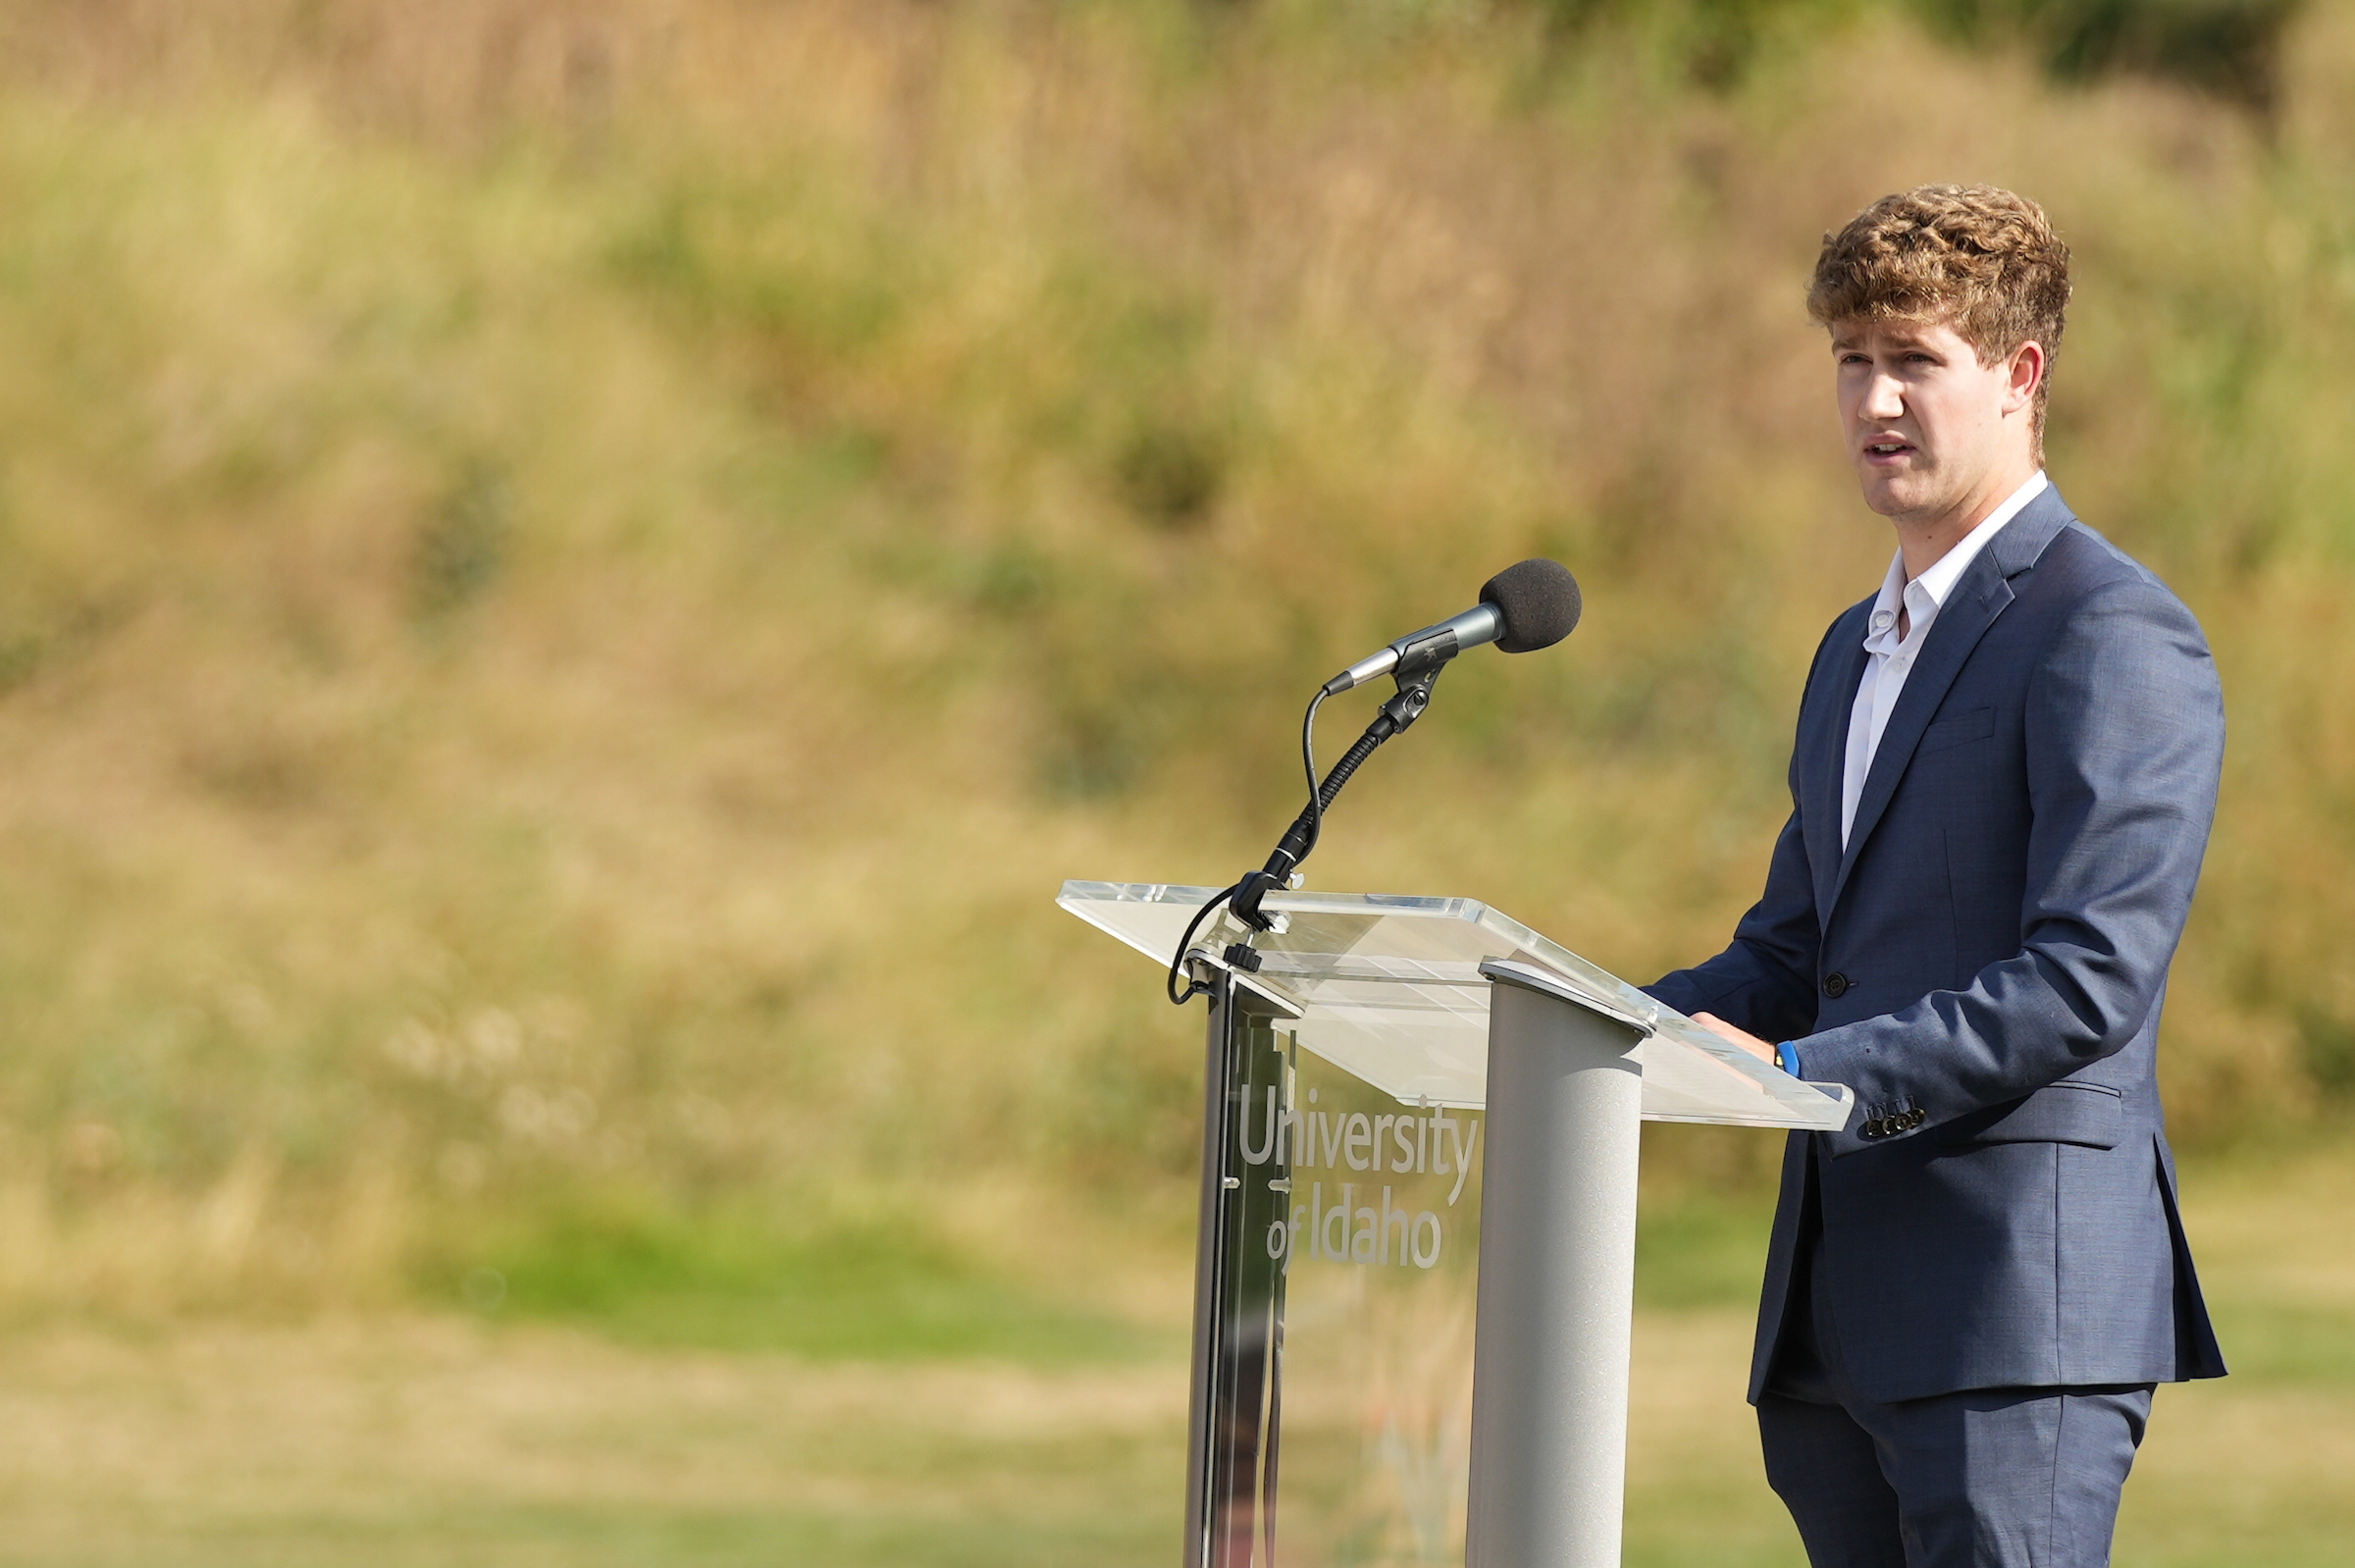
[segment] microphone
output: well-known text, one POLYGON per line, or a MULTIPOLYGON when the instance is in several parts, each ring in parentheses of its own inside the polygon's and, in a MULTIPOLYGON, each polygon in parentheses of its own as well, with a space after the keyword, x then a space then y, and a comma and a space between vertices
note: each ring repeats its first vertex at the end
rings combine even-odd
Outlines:
MULTIPOLYGON (((1492 641, 1505 653, 1532 652, 1558 643, 1574 629, 1583 610, 1580 592, 1572 573, 1552 559, 1532 558, 1505 569, 1483 586, 1477 606, 1399 640, 1326 682, 1303 721, 1302 753, 1312 797, 1264 864, 1203 907, 1195 918, 1195 925, 1223 899, 1237 919, 1254 932, 1272 929, 1276 921, 1260 909, 1266 893, 1284 885, 1292 870, 1316 848, 1325 809, 1374 750, 1414 723, 1424 711, 1442 667, 1464 649, 1492 641), (1312 733, 1318 704, 1385 673, 1394 677, 1398 690, 1321 784, 1314 777, 1312 733)), ((1255 971, 1260 963, 1247 942, 1229 947, 1226 958, 1255 971)), ((1195 926, 1190 925, 1171 966, 1170 998, 1182 1001, 1176 988, 1180 963, 1195 926)))
POLYGON ((1515 653, 1548 648, 1570 634, 1582 616, 1582 597, 1574 576, 1558 562, 1545 558, 1531 558, 1503 570, 1484 585, 1475 607, 1404 637, 1348 667, 1323 685, 1324 696, 1334 696, 1386 674, 1410 675, 1443 663, 1465 650, 1493 641, 1502 653, 1515 653))

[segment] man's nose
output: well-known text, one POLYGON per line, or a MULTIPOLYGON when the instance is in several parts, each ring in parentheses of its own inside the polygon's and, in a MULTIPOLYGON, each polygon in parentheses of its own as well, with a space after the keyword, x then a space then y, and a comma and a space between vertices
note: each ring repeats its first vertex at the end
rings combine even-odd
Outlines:
POLYGON ((1903 416, 1905 407, 1901 385, 1896 377, 1875 371, 1868 379, 1858 414, 1867 421, 1880 422, 1894 420, 1903 416))

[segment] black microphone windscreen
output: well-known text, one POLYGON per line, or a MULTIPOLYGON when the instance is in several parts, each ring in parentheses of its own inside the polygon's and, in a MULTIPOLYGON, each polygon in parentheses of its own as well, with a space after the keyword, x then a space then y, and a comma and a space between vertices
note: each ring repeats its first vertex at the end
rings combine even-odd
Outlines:
POLYGON ((1494 646, 1508 653, 1541 650, 1561 641, 1576 627, 1582 612, 1581 593, 1572 572, 1554 560, 1534 557, 1511 566, 1491 579, 1481 590, 1480 601, 1497 606, 1504 627, 1494 646))

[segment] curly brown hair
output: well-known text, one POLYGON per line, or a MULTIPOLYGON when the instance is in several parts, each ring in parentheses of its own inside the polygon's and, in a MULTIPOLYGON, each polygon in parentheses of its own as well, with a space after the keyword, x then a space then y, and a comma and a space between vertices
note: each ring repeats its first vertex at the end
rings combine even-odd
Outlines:
POLYGON ((2068 250, 2037 203, 2008 190, 1986 185, 1932 184, 1881 197, 1823 242, 1807 295, 1808 314, 1827 329, 1851 320, 1942 322, 1970 343, 1982 365, 1992 365, 2030 340, 2043 348, 2044 373, 2035 392, 2031 429, 2040 462, 2047 392, 2070 294, 2068 250))

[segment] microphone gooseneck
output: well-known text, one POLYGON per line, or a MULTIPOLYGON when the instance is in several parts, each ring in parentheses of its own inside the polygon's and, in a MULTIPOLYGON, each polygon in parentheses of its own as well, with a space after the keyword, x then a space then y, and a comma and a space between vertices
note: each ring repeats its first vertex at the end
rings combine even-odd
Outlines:
MULTIPOLYGON (((1283 886, 1319 842, 1324 810, 1377 748, 1408 727, 1426 710, 1439 673, 1463 650, 1492 641, 1504 653, 1532 652, 1557 644, 1577 626, 1584 605, 1575 577, 1556 561, 1533 557, 1496 574, 1482 588, 1479 605, 1396 641, 1328 681, 1311 701, 1303 721, 1302 752, 1310 798, 1262 867, 1207 903, 1189 926, 1172 965, 1171 996, 1181 1001, 1176 982, 1195 928, 1221 902, 1250 931, 1267 932, 1275 920, 1260 908, 1265 895, 1283 886), (1322 782, 1316 776, 1312 736, 1317 709, 1325 700, 1386 673, 1393 678, 1397 691, 1322 782)), ((1259 957, 1243 942, 1227 949, 1228 962, 1256 970, 1259 957)))

